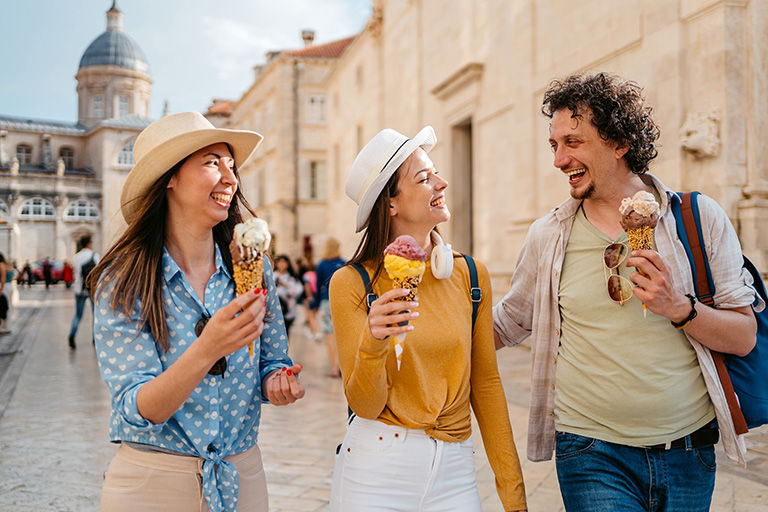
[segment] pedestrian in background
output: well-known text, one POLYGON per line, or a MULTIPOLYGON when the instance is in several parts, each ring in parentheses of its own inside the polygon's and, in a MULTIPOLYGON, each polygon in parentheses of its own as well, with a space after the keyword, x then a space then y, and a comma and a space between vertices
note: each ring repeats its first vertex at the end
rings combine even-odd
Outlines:
POLYGON ((290 329, 295 319, 296 315, 297 301, 303 290, 303 288, 296 276, 288 256, 283 254, 275 257, 275 283, 285 324, 286 331, 290 334, 290 329))
POLYGON ((32 274, 31 267, 29 261, 25 261, 25 263, 22 269, 19 282, 20 285, 25 283, 29 289, 32 283, 32 274))
POLYGON ((92 311, 93 311, 93 302, 90 291, 89 278, 90 273, 97 264, 100 258, 92 249, 92 240, 90 235, 84 235, 78 242, 79 251, 73 257, 74 265, 69 272, 74 275, 75 309, 68 338, 68 343, 71 350, 77 349, 75 340, 86 302, 90 302, 92 311))
POLYGON ((62 278, 64 281, 67 289, 70 289, 74 281, 74 270, 72 266, 66 259, 63 263, 62 274, 62 278))
POLYGON ((442 244, 436 226, 451 219, 445 200, 446 183, 426 153, 437 143, 433 129, 427 126, 411 139, 389 128, 378 133, 359 153, 348 174, 346 194, 358 203, 356 230, 365 232, 350 263, 362 265, 370 277, 371 289, 367 291, 360 274, 349 264, 337 272, 331 282, 330 297, 345 391, 353 415, 336 459, 331 496, 332 512, 430 512, 445 511, 480 512, 481 508, 474 465, 471 410, 475 413, 504 511, 526 510, 526 498, 522 474, 509 420, 506 399, 496 364, 491 317, 491 284, 487 268, 477 261, 478 284, 482 292, 473 329, 473 298, 470 269, 465 259, 442 244), (384 249, 400 235, 410 235, 427 254, 436 251, 432 261, 428 260, 418 290, 418 302, 403 301, 409 290, 394 288, 392 279, 383 271, 384 249), (395 356, 392 337, 407 333, 400 367, 395 356), (368 292, 378 296, 368 309, 368 292))
POLYGON ((319 331, 319 327, 317 321, 317 310, 319 306, 317 284, 317 275, 314 265, 308 260, 305 265, 305 271, 301 274, 301 278, 304 289, 303 300, 302 300, 305 310, 307 325, 309 332, 309 336, 317 342, 322 342, 323 335, 319 331))
POLYGON ((101 511, 187 511, 194 510, 267 512, 269 508, 264 470, 257 442, 262 402, 285 406, 305 395, 298 377, 302 365, 294 365, 287 353, 288 344, 270 262, 264 259, 264 288, 236 296, 230 249, 235 225, 241 222, 240 204, 253 214, 240 191, 238 169, 253 153, 263 137, 254 131, 217 129, 198 112, 165 116, 149 125, 136 138, 133 149, 136 163, 123 184, 120 207, 128 227, 94 270, 96 345, 100 369, 112 398, 110 440, 121 444, 104 477, 101 511), (250 359, 248 345, 252 343, 254 357, 250 359))
POLYGON ((50 262, 49 257, 45 257, 45 258, 42 264, 42 271, 43 277, 45 284, 46 289, 49 289, 49 286, 53 283, 52 272, 52 266, 50 262))
POLYGON ((0 252, 0 335, 9 334, 10 332, 7 322, 9 303, 8 299, 5 294, 6 286, 11 280, 7 278, 12 275, 11 270, 5 259, 4 255, 0 252))
POLYGON ((316 273, 317 287, 318 317, 320 330, 325 336, 330 368, 326 375, 330 377, 341 377, 338 357, 329 301, 329 286, 331 278, 336 270, 342 267, 345 263, 340 254, 340 244, 335 238, 329 237, 326 241, 321 259, 317 266, 316 273))

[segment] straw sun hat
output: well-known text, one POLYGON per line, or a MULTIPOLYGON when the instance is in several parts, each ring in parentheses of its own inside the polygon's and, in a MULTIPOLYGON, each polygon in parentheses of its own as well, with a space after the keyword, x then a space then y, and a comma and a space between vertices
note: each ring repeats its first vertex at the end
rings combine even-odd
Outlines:
POLYGON ((142 131, 135 140, 133 150, 136 163, 128 175, 122 189, 121 198, 121 211, 128 225, 133 221, 150 186, 165 173, 187 156, 207 146, 217 143, 228 143, 232 149, 236 168, 240 168, 250 157, 263 139, 261 135, 253 131, 218 129, 211 124, 204 116, 197 112, 187 112, 166 116, 153 122, 142 131))
POLYGON ((420 146, 427 154, 436 143, 436 136, 432 126, 425 126, 416 136, 411 139, 392 129, 384 129, 374 136, 358 154, 348 174, 345 189, 346 195, 358 204, 356 223, 356 232, 360 232, 363 228, 369 217, 374 204, 389 180, 400 165, 420 146))

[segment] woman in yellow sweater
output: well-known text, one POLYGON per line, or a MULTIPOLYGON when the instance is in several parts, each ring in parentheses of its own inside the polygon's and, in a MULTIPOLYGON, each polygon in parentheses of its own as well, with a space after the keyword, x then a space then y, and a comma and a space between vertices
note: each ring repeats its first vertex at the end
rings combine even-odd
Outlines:
POLYGON ((482 296, 473 333, 470 272, 463 258, 442 244, 435 226, 451 217, 445 203, 446 180, 439 176, 427 154, 437 140, 429 125, 411 139, 389 128, 378 133, 359 153, 347 177, 346 192, 358 205, 356 230, 365 232, 351 263, 362 264, 371 278, 372 290, 365 291, 360 274, 349 264, 335 273, 330 284, 330 303, 346 398, 354 413, 336 459, 330 509, 335 512, 417 511, 422 512, 452 511, 475 512, 481 511, 474 466, 470 404, 476 415, 489 461, 496 477, 496 487, 505 511, 526 510, 524 485, 494 351, 491 312, 491 283, 486 267, 477 265, 482 296), (402 301, 408 291, 397 287, 383 270, 384 248, 400 235, 410 235, 429 254, 435 250, 418 287, 417 302, 402 301), (399 370, 393 347, 394 335, 406 333, 399 370), (368 308, 366 297, 369 292, 379 297, 368 308))

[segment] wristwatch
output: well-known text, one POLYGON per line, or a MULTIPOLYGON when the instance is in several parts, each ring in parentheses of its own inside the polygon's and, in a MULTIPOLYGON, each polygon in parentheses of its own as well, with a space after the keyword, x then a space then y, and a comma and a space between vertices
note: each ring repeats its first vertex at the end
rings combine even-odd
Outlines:
POLYGON ((697 311, 695 305, 697 301, 696 297, 690 294, 686 294, 686 297, 688 297, 691 303, 691 310, 686 318, 679 322, 675 322, 670 320, 671 325, 677 329, 682 329, 690 323, 697 315, 697 311))

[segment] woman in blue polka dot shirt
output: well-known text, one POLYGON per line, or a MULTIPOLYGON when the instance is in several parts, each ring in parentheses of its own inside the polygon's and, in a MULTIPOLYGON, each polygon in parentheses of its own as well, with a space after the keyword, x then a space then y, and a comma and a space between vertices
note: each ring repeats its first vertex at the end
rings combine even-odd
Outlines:
POLYGON ((121 196, 121 210, 128 226, 91 274, 95 298, 95 340, 100 369, 112 398, 110 440, 121 444, 104 477, 101 511, 268 511, 266 482, 257 441, 262 401, 284 406, 304 396, 304 389, 297 377, 302 365, 294 365, 287 353, 288 342, 269 260, 264 265, 265 290, 236 296, 229 247, 235 223, 241 222, 240 204, 249 209, 238 187, 237 169, 251 156, 263 137, 254 132, 216 129, 199 113, 183 113, 165 117, 149 125, 134 141, 135 165, 127 177, 121 196), (253 341, 255 357, 250 361, 247 345, 253 341))

